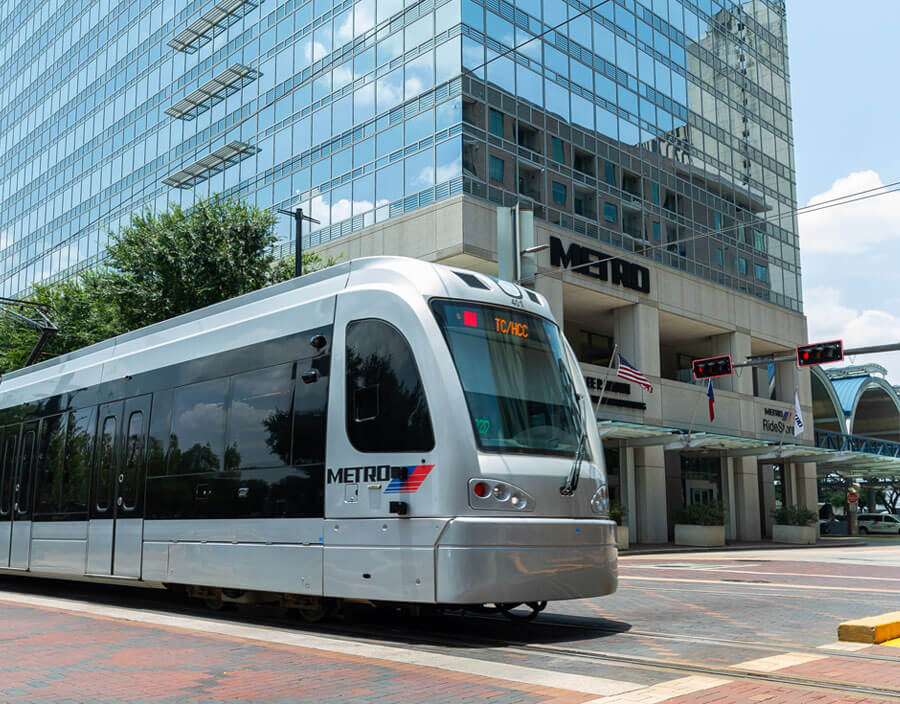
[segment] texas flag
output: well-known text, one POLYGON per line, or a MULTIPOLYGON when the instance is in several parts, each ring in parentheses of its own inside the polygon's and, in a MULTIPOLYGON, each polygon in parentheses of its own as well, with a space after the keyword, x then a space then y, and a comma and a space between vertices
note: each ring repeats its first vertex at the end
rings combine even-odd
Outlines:
POLYGON ((708 381, 708 386, 707 390, 709 417, 710 422, 713 422, 715 418, 715 411, 714 406, 715 400, 713 388, 713 382, 711 378, 708 381))

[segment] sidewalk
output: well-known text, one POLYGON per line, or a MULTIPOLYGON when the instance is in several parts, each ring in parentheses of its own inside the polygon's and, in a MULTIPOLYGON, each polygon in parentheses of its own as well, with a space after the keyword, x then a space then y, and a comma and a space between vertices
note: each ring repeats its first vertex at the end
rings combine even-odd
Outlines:
POLYGON ((710 552, 753 550, 768 550, 801 549, 829 547, 859 547, 871 545, 871 542, 860 538, 841 536, 837 537, 821 536, 815 545, 798 545, 775 543, 770 540, 755 542, 746 542, 738 541, 728 542, 724 547, 699 547, 676 545, 672 543, 658 544, 631 544, 628 550, 620 550, 619 554, 624 556, 710 552))

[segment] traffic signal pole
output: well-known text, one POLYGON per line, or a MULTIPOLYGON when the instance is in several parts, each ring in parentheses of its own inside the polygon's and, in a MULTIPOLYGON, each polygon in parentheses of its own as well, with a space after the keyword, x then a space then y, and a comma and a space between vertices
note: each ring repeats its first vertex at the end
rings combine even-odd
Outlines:
MULTIPOLYGON (((732 367, 762 366, 777 362, 796 361, 796 354, 778 356, 770 355, 751 358, 746 361, 733 363, 732 367)), ((900 351, 900 342, 890 344, 852 348, 843 349, 844 356, 862 355, 887 352, 900 351)))

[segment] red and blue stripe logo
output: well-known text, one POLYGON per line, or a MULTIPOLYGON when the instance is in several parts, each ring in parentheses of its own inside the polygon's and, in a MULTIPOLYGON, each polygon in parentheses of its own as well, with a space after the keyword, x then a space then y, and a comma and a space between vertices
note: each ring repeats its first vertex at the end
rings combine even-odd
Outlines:
POLYGON ((435 465, 414 465, 403 467, 407 470, 407 475, 405 479, 397 477, 393 478, 385 489, 385 493, 413 493, 417 491, 430 473, 435 465))

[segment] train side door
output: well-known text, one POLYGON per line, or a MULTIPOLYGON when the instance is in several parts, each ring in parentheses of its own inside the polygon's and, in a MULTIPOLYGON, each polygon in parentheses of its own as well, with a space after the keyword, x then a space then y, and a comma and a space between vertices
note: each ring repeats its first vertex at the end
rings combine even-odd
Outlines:
POLYGON ((12 517, 9 567, 25 570, 29 568, 31 533, 31 512, 32 508, 34 465, 37 447, 38 421, 24 424, 21 435, 15 478, 12 489, 12 517))
POLYGON ((9 560, 12 531, 13 500, 12 495, 15 479, 15 463, 19 426, 10 426, 0 431, 0 568, 9 566, 9 560))
POLYGON ((143 525, 139 503, 145 468, 147 427, 149 419, 150 396, 143 396, 100 406, 98 430, 99 436, 98 450, 94 458, 87 573, 92 574, 135 578, 140 577, 143 525))

